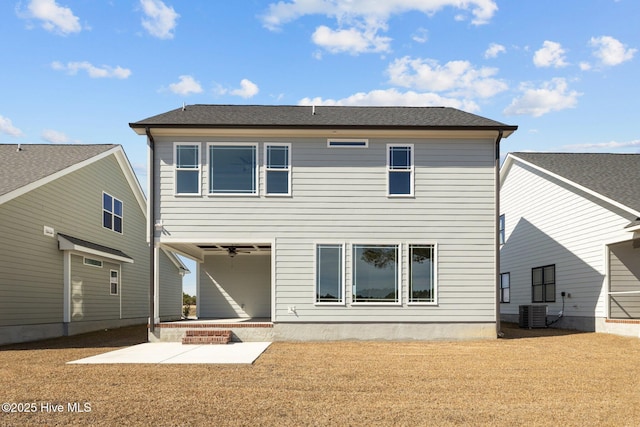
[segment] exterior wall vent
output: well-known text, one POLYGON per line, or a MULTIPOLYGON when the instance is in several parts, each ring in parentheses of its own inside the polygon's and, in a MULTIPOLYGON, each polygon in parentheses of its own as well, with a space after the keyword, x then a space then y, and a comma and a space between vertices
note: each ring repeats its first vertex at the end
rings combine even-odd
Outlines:
POLYGON ((548 305, 519 305, 519 327, 522 328, 532 329, 533 328, 543 328, 547 327, 546 320, 548 305))

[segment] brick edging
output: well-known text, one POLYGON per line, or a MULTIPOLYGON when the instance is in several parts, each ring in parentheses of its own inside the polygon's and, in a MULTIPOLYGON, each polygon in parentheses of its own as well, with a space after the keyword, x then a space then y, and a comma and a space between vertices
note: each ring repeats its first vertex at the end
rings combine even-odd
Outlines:
POLYGON ((605 319, 605 323, 609 323, 626 324, 640 324, 640 319, 605 319))

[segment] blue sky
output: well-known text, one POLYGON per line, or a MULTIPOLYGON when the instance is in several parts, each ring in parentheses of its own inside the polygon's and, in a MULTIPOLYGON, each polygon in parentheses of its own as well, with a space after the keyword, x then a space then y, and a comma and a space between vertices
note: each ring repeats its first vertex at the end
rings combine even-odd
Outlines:
POLYGON ((146 144, 144 138, 134 134, 128 123, 189 104, 446 105, 520 127, 502 146, 503 156, 510 151, 640 152, 639 100, 640 1, 634 0, 384 0, 284 0, 276 2, 253 0, 218 1, 202 0, 4 0, 0 6, 0 35, 3 53, 0 71, 0 143, 121 143, 145 188, 146 184, 146 144))

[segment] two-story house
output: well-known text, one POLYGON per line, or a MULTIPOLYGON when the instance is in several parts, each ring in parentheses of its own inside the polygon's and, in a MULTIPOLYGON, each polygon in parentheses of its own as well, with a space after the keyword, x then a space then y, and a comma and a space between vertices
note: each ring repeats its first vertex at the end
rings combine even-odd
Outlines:
MULTIPOLYGON (((148 320, 150 252, 146 237, 146 199, 121 145, 107 145, 0 144, 0 344, 28 341, 137 324, 145 324, 148 320)), ((158 254, 157 268, 162 274, 157 283, 165 296, 157 314, 164 320, 179 320, 181 316, 182 276, 187 270, 175 255, 165 250, 158 254)))
MULTIPOLYGON (((198 317, 234 320, 264 320, 272 325, 272 340, 489 338, 496 337, 498 256, 497 229, 498 207, 498 157, 500 141, 518 128, 451 108, 433 107, 393 107, 190 105, 129 124, 136 133, 146 136, 149 149, 151 212, 155 248, 167 248, 197 261, 198 317)), ((152 307, 162 304, 163 294, 152 295, 152 307)))

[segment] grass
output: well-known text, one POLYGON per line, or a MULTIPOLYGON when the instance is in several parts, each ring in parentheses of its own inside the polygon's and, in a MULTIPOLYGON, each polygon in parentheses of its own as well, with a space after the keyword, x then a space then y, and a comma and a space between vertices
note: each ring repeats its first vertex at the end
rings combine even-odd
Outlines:
POLYGON ((36 403, 37 413, 0 413, 0 425, 144 425, 165 426, 210 425, 222 426, 381 425, 403 426, 496 425, 640 426, 640 340, 610 335, 552 330, 521 330, 511 325, 504 325, 505 339, 456 342, 357 342, 275 343, 252 365, 66 365, 70 361, 146 341, 146 330, 142 327, 132 327, 33 343, 0 347, 0 402, 36 403), (67 403, 90 404, 90 412, 70 413, 67 403), (40 410, 47 403, 64 405, 64 412, 53 413, 40 410))

